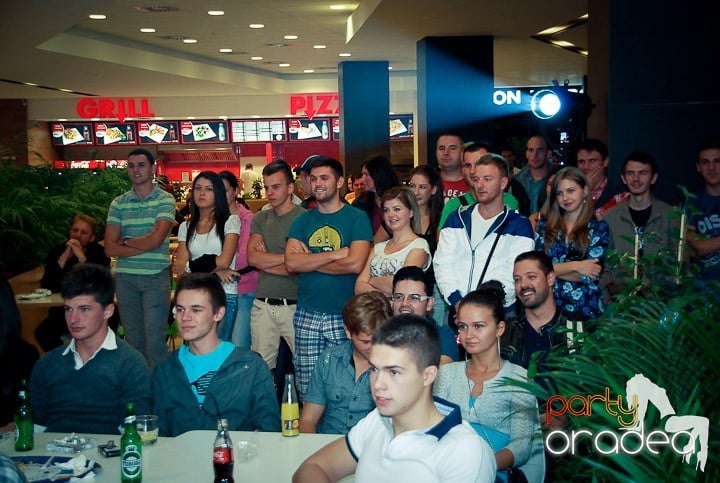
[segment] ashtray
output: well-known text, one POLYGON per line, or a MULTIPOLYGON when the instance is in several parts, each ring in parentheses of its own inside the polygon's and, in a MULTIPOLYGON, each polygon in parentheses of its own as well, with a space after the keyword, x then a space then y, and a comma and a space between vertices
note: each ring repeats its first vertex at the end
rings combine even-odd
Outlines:
POLYGON ((49 452, 70 454, 71 453, 77 453, 86 450, 96 448, 98 443, 95 438, 80 436, 73 434, 60 439, 56 439, 46 444, 46 448, 49 452))

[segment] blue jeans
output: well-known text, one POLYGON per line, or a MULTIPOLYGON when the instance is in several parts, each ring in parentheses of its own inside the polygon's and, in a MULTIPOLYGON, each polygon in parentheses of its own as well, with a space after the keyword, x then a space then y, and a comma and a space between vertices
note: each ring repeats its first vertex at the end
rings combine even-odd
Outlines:
POLYGON ((234 327, 232 331, 231 342, 237 346, 243 348, 250 349, 251 345, 251 330, 250 325, 252 308, 255 297, 255 293, 249 293, 245 294, 238 294, 237 299, 237 308, 234 327))
POLYGON ((167 354, 166 336, 170 306, 170 276, 169 269, 165 269, 158 273, 150 275, 139 275, 120 273, 115 273, 116 289, 120 318, 125 330, 125 340, 144 355, 151 369, 161 361, 167 354))
POLYGON ((226 310, 225 315, 218 325, 218 335, 221 340, 230 342, 233 331, 237 309, 237 297, 232 294, 226 293, 226 310))

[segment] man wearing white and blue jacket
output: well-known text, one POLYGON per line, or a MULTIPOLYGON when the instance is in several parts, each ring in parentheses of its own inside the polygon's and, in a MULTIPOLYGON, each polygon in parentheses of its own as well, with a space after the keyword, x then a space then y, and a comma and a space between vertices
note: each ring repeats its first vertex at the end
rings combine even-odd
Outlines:
POLYGON ((486 154, 478 153, 474 163, 473 188, 477 202, 473 205, 463 206, 449 215, 440 232, 438 246, 433 260, 436 280, 441 293, 451 306, 455 306, 464 295, 476 289, 481 282, 492 279, 500 281, 504 286, 506 297, 504 305, 507 313, 514 311, 515 295, 513 277, 513 262, 519 254, 534 249, 533 232, 529 219, 503 205, 503 193, 509 181, 507 164, 501 156, 491 153, 486 154))

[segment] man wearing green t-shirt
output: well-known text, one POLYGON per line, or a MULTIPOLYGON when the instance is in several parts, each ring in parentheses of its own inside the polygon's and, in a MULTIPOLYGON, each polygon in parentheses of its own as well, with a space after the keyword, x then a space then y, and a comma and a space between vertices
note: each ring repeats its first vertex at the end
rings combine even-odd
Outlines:
POLYGON ((153 182, 156 166, 153 155, 145 149, 137 149, 128 154, 127 171, 133 186, 131 190, 113 200, 109 208, 105 236, 105 251, 108 257, 117 257, 116 288, 120 317, 125 330, 125 340, 144 355, 152 368, 166 356, 167 350, 165 343, 167 320, 170 306, 169 233, 175 218, 175 200, 172 195, 156 186, 153 182))
MULTIPOLYGON (((461 196, 448 200, 443 209, 440 220, 438 231, 443 227, 445 221, 451 212, 455 212, 461 206, 471 205, 477 202, 472 186, 474 186, 473 179, 473 168, 477 160, 484 155, 489 153, 489 147, 485 144, 477 142, 471 142, 464 146, 462 157, 462 172, 466 181, 471 188, 461 196)), ((503 204, 514 210, 518 210, 518 201, 509 193, 503 192, 503 204)))

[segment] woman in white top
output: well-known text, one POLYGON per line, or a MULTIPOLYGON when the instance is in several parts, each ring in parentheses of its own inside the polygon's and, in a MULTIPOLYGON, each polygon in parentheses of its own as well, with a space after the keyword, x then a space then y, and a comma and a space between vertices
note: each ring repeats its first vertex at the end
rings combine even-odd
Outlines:
POLYGON ((192 189, 193 197, 190 220, 181 224, 178 233, 178 245, 174 270, 179 275, 185 272, 214 272, 220 279, 227 295, 226 320, 234 320, 236 309, 238 288, 237 283, 238 276, 234 269, 240 226, 239 217, 230 214, 223 182, 218 174, 208 171, 202 171, 193 181, 192 189))
POLYGON ((376 244, 356 282, 355 289, 356 294, 375 290, 383 292, 389 296, 392 292, 392 282, 394 274, 401 268, 405 266, 417 266, 426 271, 432 262, 428 242, 417 234, 421 229, 421 218, 415 197, 412 191, 406 187, 395 187, 388 190, 382 195, 381 202, 383 221, 392 234, 391 239, 376 244))

